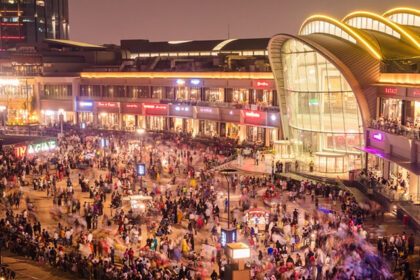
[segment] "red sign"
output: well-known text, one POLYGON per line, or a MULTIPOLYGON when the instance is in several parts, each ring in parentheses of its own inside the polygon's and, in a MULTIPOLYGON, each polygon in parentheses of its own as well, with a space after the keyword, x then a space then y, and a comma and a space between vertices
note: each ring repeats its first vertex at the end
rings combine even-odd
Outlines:
POLYGON ((414 90, 413 92, 413 96, 416 97, 416 96, 420 96, 420 90, 414 90))
POLYGON ((261 116, 261 114, 257 112, 251 111, 246 111, 245 114, 246 117, 256 118, 260 118, 261 116))
POLYGON ((15 147, 15 153, 16 157, 20 158, 26 155, 27 147, 28 146, 18 146, 20 147, 15 147))
POLYGON ((261 88, 265 88, 269 86, 269 82, 267 81, 256 81, 256 87, 261 88))
POLYGON ((129 103, 125 105, 127 109, 138 109, 139 107, 139 105, 134 103, 129 103))
POLYGON ((98 107, 105 108, 117 108, 118 106, 117 102, 99 102, 97 103, 98 107))
POLYGON ((387 94, 397 94, 398 92, 398 88, 392 87, 386 87, 388 88, 384 88, 384 93, 387 94))
POLYGON ((143 104, 143 106, 145 109, 160 110, 167 110, 168 108, 168 106, 167 105, 157 104, 143 104))

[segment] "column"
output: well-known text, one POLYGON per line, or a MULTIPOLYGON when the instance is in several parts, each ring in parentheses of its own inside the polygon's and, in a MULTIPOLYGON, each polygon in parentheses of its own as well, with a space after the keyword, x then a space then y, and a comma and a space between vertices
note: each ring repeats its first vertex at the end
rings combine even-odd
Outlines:
POLYGON ((246 125, 240 125, 239 134, 239 143, 242 143, 245 139, 246 141, 246 125))
POLYGON ((416 174, 407 171, 409 174, 410 178, 408 183, 409 185, 409 196, 412 201, 419 201, 419 196, 418 181, 418 177, 416 174))
POLYGON ((79 122, 79 117, 77 111, 76 113, 77 107, 76 105, 77 99, 80 95, 80 86, 81 82, 80 78, 74 78, 72 81, 72 109, 75 114, 76 114, 76 118, 73 118, 73 124, 78 124, 79 122))
POLYGON ((192 132, 193 137, 194 137, 199 134, 199 120, 195 119, 193 121, 193 134, 192 132))

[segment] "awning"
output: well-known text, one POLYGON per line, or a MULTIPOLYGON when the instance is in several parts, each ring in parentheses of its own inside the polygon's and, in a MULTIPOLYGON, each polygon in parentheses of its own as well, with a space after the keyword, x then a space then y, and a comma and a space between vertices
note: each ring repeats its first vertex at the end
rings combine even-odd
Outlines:
POLYGON ((415 174, 416 175, 420 175, 420 166, 415 163, 413 163, 408 160, 388 154, 379 149, 377 149, 370 147, 354 147, 359 150, 379 157, 394 163, 411 172, 415 174))

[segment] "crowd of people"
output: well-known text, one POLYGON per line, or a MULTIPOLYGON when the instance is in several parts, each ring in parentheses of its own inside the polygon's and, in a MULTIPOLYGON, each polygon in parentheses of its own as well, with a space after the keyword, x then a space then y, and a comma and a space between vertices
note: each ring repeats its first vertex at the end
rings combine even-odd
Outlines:
POLYGON ((420 139, 420 127, 418 123, 416 122, 407 122, 403 125, 400 119, 390 119, 382 117, 380 117, 376 120, 372 120, 371 124, 371 128, 377 129, 388 132, 389 133, 395 134, 402 135, 418 140, 420 139))
MULTIPOLYGON (((0 188, 4 196, 3 202, 5 216, 0 220, 1 244, 12 252, 39 263, 74 274, 81 278, 102 279, 224 279, 232 261, 224 252, 220 237, 228 209, 224 179, 212 168, 218 163, 222 163, 231 156, 237 154, 235 145, 219 141, 211 144, 192 141, 179 135, 144 135, 141 140, 129 134, 115 132, 106 134, 70 130, 58 142, 56 151, 37 156, 18 158, 12 151, 2 150, 0 156, 0 188), (40 212, 33 196, 41 197, 52 205, 47 214, 40 212), (140 177, 136 171, 139 162, 147 163, 147 178, 140 177)), ((247 261, 247 266, 253 279, 393 279, 386 260, 392 261, 393 250, 412 252, 409 240, 401 245, 396 238, 379 242, 377 249, 370 242, 364 223, 367 217, 376 211, 372 205, 358 202, 350 192, 331 185, 273 177, 235 174, 232 179, 232 192, 239 198, 230 202, 231 227, 237 229, 237 239, 251 247, 251 256, 247 261), (250 210, 260 209, 264 216, 250 217, 250 210)), ((401 272, 410 279, 411 269, 406 265, 401 272)))

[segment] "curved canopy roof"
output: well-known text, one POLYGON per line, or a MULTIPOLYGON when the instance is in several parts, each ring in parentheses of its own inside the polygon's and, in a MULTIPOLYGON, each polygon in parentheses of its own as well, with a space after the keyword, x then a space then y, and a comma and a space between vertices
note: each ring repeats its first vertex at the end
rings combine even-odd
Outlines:
POLYGON ((320 33, 332 35, 341 38, 350 42, 354 44, 358 44, 367 50, 371 55, 377 59, 382 59, 381 53, 378 47, 371 42, 360 32, 356 29, 354 29, 336 19, 335 18, 323 15, 314 15, 305 20, 300 29, 299 35, 308 35, 316 33, 320 33))
POLYGON ((343 22, 349 25, 359 29, 371 30, 383 33, 405 41, 407 43, 420 50, 420 40, 418 36, 413 32, 409 29, 394 22, 386 18, 374 13, 365 11, 359 11, 348 14, 343 20, 343 22))
POLYGON ((402 25, 411 26, 415 26, 420 27, 420 10, 411 8, 398 7, 393 9, 389 10, 383 14, 383 18, 384 17, 398 24, 402 25))

